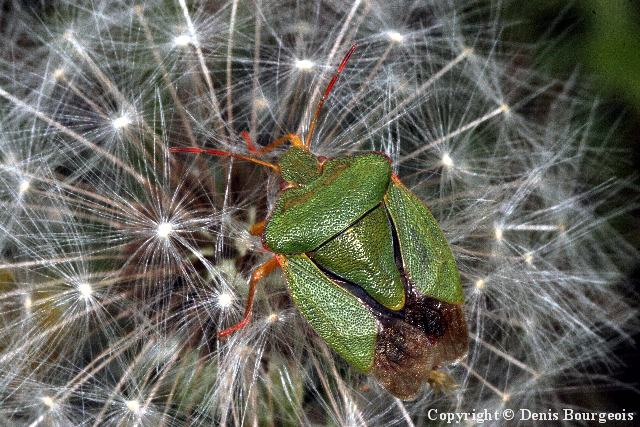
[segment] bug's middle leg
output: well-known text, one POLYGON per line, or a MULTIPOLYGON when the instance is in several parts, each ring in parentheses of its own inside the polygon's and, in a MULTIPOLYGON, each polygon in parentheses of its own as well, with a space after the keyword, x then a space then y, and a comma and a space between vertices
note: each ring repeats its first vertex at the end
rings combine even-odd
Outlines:
POLYGON ((279 265, 276 258, 272 257, 267 261, 256 268, 252 274, 249 284, 249 289, 247 302, 245 307, 245 311, 242 320, 236 324, 222 331, 217 334, 219 338, 225 337, 241 329, 247 325, 251 316, 254 299, 257 283, 270 274, 279 265))

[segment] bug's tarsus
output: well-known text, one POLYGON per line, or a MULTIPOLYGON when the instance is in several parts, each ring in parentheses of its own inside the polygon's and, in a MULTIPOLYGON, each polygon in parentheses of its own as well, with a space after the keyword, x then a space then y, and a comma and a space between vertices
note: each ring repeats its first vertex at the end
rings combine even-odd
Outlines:
POLYGON ((278 166, 268 162, 258 159, 254 157, 233 153, 228 151, 213 149, 207 149, 196 147, 170 147, 169 151, 173 153, 200 153, 223 157, 231 157, 252 162, 253 163, 263 166, 268 167, 275 171, 277 173, 281 172, 278 166))
POLYGON ((354 43, 349 50, 345 55, 340 64, 336 72, 333 76, 326 88, 323 95, 319 101, 315 111, 311 122, 309 127, 309 131, 304 145, 308 148, 310 147, 311 139, 313 135, 319 115, 325 102, 333 88, 340 74, 343 70, 350 58, 353 53, 357 48, 357 44, 354 43))
POLYGON ((247 302, 245 307, 245 311, 242 320, 236 324, 222 331, 217 334, 218 338, 223 338, 245 327, 248 323, 250 319, 252 311, 254 299, 257 283, 263 279, 276 269, 279 265, 276 257, 273 257, 255 269, 251 276, 249 284, 249 289, 247 302))

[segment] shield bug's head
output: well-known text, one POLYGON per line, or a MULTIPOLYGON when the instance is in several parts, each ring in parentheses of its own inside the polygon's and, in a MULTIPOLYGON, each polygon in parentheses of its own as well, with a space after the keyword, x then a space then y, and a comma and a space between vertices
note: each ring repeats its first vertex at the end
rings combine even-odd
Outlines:
POLYGON ((309 184, 320 176, 320 164, 316 156, 304 148, 293 146, 286 151, 279 159, 279 165, 282 178, 288 182, 303 185, 309 184))
POLYGON ((319 115, 326 100, 340 75, 357 46, 353 44, 342 60, 336 72, 328 84, 317 106, 310 124, 305 142, 296 134, 286 134, 266 146, 259 148, 251 141, 251 137, 246 130, 239 134, 245 140, 250 156, 216 149, 205 149, 197 147, 171 147, 169 151, 175 153, 179 152, 202 153, 223 157, 233 157, 267 167, 280 174, 286 182, 304 185, 316 179, 320 173, 320 164, 317 157, 310 153, 309 149, 319 115), (289 142, 292 146, 282 154, 277 165, 259 158, 273 150, 284 142, 289 142))

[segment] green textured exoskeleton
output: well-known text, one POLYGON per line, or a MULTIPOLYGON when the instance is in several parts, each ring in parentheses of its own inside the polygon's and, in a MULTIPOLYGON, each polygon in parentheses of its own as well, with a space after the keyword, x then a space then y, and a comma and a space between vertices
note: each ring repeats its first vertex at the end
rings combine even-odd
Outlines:
POLYGON ((262 236, 264 246, 276 255, 256 268, 251 277, 245 314, 240 322, 218 333, 222 338, 244 327, 249 321, 256 285, 279 265, 285 274, 292 299, 314 330, 336 352, 360 371, 373 374, 384 387, 399 398, 408 399, 416 395, 425 381, 447 387, 448 377, 435 369, 464 357, 468 346, 467 330, 462 310, 463 297, 459 275, 452 253, 437 222, 423 203, 392 174, 389 157, 377 152, 321 160, 309 151, 314 128, 321 109, 339 75, 355 49, 354 44, 343 59, 319 102, 304 143, 298 135, 288 134, 259 149, 252 143, 248 132, 241 133, 254 157, 221 150, 192 147, 172 147, 171 152, 201 153, 239 158, 270 168, 281 175, 286 184, 268 219, 252 226, 251 233, 262 236), (259 158, 287 140, 292 144, 275 165, 259 158))
POLYGON ((463 297, 458 271, 451 251, 438 224, 426 206, 393 175, 388 156, 375 152, 320 161, 305 148, 291 147, 281 158, 279 164, 282 176, 289 186, 281 192, 265 225, 262 237, 265 247, 273 252, 285 274, 293 301, 315 331, 344 359, 362 372, 373 374, 384 387, 400 398, 412 398, 420 389, 423 382, 433 379, 433 369, 462 358, 467 352, 467 332, 462 310, 463 297))

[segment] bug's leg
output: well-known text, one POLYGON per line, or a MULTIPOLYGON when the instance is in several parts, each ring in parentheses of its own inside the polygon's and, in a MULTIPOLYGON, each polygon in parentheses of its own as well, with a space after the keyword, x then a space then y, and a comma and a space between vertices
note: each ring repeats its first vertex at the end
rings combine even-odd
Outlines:
POLYGON ((268 153, 283 143, 288 141, 292 146, 306 148, 300 136, 296 134, 290 133, 278 138, 264 147, 259 150, 260 155, 268 153))
POLYGON ((252 225, 249 229, 249 233, 252 235, 257 236, 261 236, 263 233, 265 226, 266 220, 262 220, 252 225))
POLYGON ((271 273, 278 265, 277 259, 273 257, 255 269, 251 276, 249 284, 248 300, 245 307, 245 311, 242 320, 236 324, 218 333, 218 337, 221 338, 225 337, 245 327, 250 320, 257 283, 271 273))
POLYGON ((248 132, 242 130, 241 135, 245 141, 250 152, 254 153, 259 157, 272 151, 283 143, 288 142, 293 146, 297 147, 306 148, 300 136, 296 134, 290 133, 278 138, 272 142, 265 146, 258 149, 254 143, 252 142, 248 132))
POLYGON ((258 149, 252 141, 251 137, 248 131, 244 130, 240 132, 241 137, 243 138, 247 146, 247 149, 252 153, 256 153, 259 151, 258 149))

